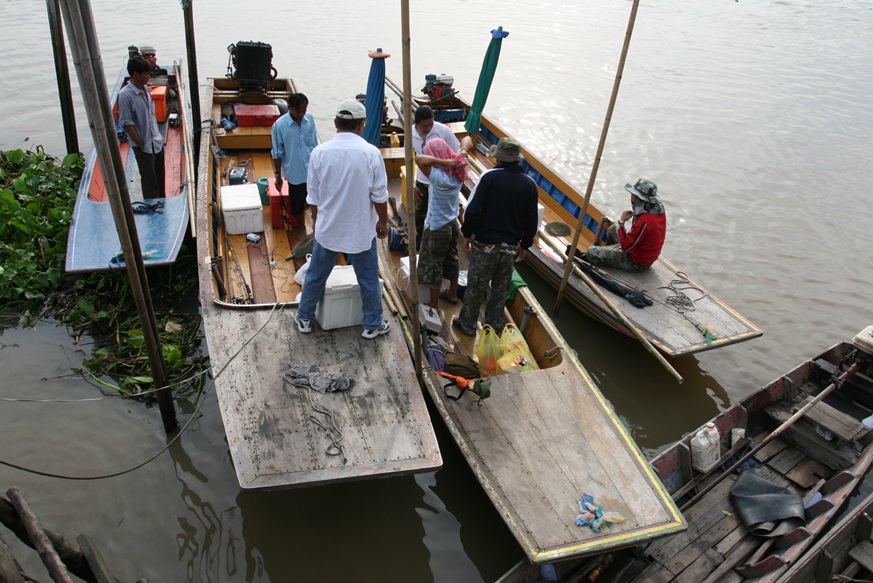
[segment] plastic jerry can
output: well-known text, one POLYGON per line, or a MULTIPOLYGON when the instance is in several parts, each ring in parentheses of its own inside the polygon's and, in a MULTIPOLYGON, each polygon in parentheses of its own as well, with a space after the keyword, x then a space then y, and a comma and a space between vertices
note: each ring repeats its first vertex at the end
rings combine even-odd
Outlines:
POLYGON ((692 467, 699 472, 705 473, 709 471, 717 465, 720 458, 720 436, 718 430, 713 423, 708 423, 705 427, 698 432, 691 440, 691 449, 692 467))

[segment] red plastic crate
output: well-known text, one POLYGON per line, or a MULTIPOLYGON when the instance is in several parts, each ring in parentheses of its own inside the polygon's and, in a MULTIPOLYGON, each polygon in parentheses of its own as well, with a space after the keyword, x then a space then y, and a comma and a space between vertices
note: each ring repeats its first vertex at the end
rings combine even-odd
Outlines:
POLYGON ((237 118, 239 127, 271 127, 273 124, 281 115, 277 106, 272 104, 268 105, 245 105, 241 104, 235 106, 234 110, 237 118))

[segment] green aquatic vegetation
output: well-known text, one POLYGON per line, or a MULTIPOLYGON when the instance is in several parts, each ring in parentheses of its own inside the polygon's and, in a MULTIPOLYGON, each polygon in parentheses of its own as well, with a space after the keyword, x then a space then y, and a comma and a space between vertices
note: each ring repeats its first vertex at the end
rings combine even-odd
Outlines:
POLYGON ((70 154, 60 161, 42 152, 18 150, 0 152, 0 304, 6 310, 32 311, 43 303, 49 293, 60 288, 66 277, 63 270, 67 236, 79 182, 84 166, 84 158, 79 154, 70 154))
MULTIPOLYGON (((102 387, 128 395, 135 395, 152 388, 152 379, 141 324, 125 271, 68 276, 64 271, 68 231, 85 160, 80 154, 71 154, 59 160, 46 154, 39 148, 35 151, 0 151, 0 310, 24 314, 26 321, 49 316, 68 324, 77 340, 86 333, 95 339, 94 347, 80 372, 102 387)), ((201 390, 208 359, 200 354, 200 317, 196 306, 197 266, 193 245, 184 245, 173 266, 149 269, 147 275, 168 377, 177 392, 187 393, 201 390), (194 300, 188 309, 179 306, 186 298, 194 300)))
MULTIPOLYGON (((95 338, 97 347, 79 371, 104 387, 132 397, 152 388, 152 379, 142 326, 125 271, 89 275, 72 279, 65 289, 53 295, 52 314, 75 330, 86 331, 95 338), (105 381, 110 376, 115 383, 105 381)), ((200 315, 196 309, 179 309, 180 299, 196 297, 196 262, 192 245, 181 248, 177 261, 172 266, 149 268, 147 275, 168 379, 178 393, 200 392, 203 382, 202 372, 209 366, 208 359, 200 354, 200 315)))

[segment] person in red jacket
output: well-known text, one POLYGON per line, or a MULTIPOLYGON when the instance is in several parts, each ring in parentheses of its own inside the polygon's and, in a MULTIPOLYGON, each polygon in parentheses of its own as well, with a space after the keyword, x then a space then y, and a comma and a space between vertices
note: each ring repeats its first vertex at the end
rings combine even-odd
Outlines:
POLYGON ((584 255, 591 264, 617 267, 630 272, 641 272, 646 270, 658 259, 665 239, 666 229, 666 212, 657 194, 657 184, 642 178, 633 184, 627 183, 625 188, 631 195, 632 210, 624 211, 617 223, 611 226, 607 232, 607 246, 590 246, 584 255), (632 223, 629 231, 625 228, 625 223, 632 219, 632 223))

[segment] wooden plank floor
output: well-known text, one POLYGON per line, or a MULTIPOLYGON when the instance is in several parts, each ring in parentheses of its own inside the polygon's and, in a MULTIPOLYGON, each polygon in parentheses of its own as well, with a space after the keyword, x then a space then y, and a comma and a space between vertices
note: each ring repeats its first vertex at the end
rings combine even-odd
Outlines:
MULTIPOLYGON (((685 532, 656 541, 646 548, 645 555, 652 561, 646 569, 636 577, 636 581, 721 581, 723 577, 740 577, 732 570, 743 563, 765 539, 748 534, 730 500, 729 492, 734 484, 733 479, 725 479, 684 513, 689 525, 685 532)), ((765 466, 755 472, 777 486, 788 488, 802 496, 821 479, 829 479, 834 475, 834 471, 811 459, 781 439, 776 439, 760 450, 754 457, 765 466)))
MULTIPOLYGON (((230 452, 242 489, 284 488, 432 471, 440 467, 442 460, 402 327, 394 320, 390 332, 371 341, 361 337, 361 325, 325 331, 316 324, 309 335, 299 334, 294 321, 296 306, 289 304, 300 289, 293 281, 292 246, 303 233, 271 228, 269 205, 263 207, 265 226, 260 243, 247 246, 244 234, 227 237, 241 266, 230 268, 223 235, 217 252, 213 248, 211 214, 212 173, 207 135, 202 146, 198 192, 198 253, 202 257, 226 256, 221 270, 232 296, 243 295, 242 278, 251 286, 259 307, 218 302, 209 266, 204 262, 200 271, 201 306, 208 349, 215 374, 215 385, 230 452), (345 373, 355 382, 348 392, 322 394, 287 383, 282 376, 291 365, 318 365, 324 373, 345 373)), ((251 182, 264 173, 264 163, 269 164, 268 152, 256 152, 248 164, 251 182)), ((224 159, 218 173, 229 164, 229 159, 224 159)))
MULTIPOLYGON (((596 553, 611 548, 631 545, 685 528, 683 519, 629 435, 579 362, 569 354, 557 330, 526 288, 521 289, 513 310, 527 302, 537 310, 528 320, 526 334, 547 338, 565 348, 552 363, 539 352, 533 354, 540 364, 541 370, 492 377, 491 397, 478 407, 468 393, 459 402, 447 399, 443 391, 445 380, 426 369, 426 386, 441 415, 483 487, 531 561, 539 563, 596 553), (590 493, 605 511, 621 512, 628 520, 598 534, 588 528, 574 525, 581 493, 590 493)), ((456 336, 447 324, 461 307, 439 303, 444 323, 442 334, 461 353, 472 354, 474 339, 456 336)), ((392 274, 399 268, 401 252, 388 252, 384 244, 379 251, 392 274)), ((389 191, 399 200, 399 180, 389 180, 389 191)), ((521 313, 512 312, 516 321, 521 321, 521 313)))

